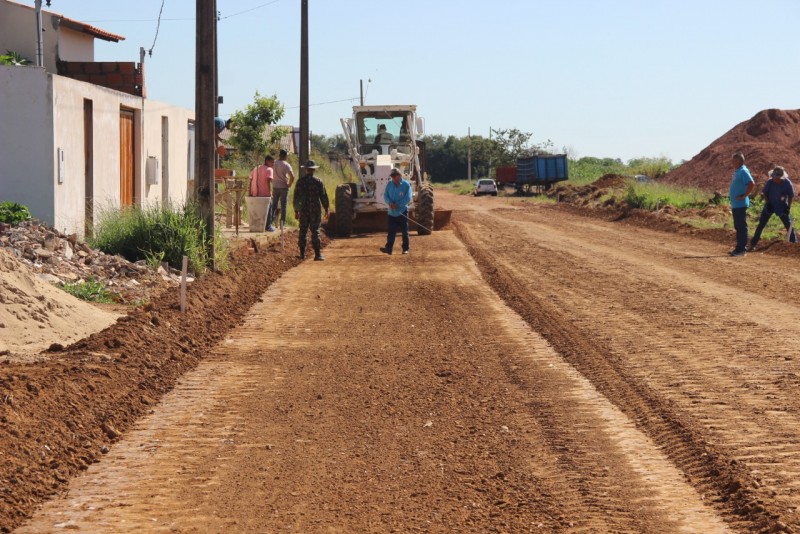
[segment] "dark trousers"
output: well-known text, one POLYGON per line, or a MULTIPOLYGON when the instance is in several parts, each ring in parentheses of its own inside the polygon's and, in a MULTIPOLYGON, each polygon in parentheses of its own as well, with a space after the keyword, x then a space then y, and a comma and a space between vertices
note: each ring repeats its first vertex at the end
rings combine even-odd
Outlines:
POLYGON ((751 248, 754 248, 760 239, 763 230, 767 224, 770 218, 773 214, 777 215, 783 223, 786 229, 792 228, 789 238, 789 242, 796 243, 797 241, 796 236, 788 210, 784 210, 779 214, 777 214, 770 204, 765 204, 761 212, 759 221, 753 237, 751 241, 751 248))
POLYGON ((733 221, 736 232, 736 245, 735 252, 741 252, 746 250, 748 238, 747 213, 747 207, 741 208, 732 208, 733 221))
POLYGON ((310 232, 312 244, 315 254, 319 255, 321 248, 321 238, 320 234, 321 220, 321 214, 319 210, 312 214, 303 213, 299 213, 299 236, 298 243, 301 255, 305 255, 307 233, 310 232))
POLYGON ((267 227, 272 226, 274 221, 275 212, 279 209, 280 213, 281 226, 285 226, 286 220, 286 213, 288 197, 288 188, 273 188, 272 193, 272 200, 267 220, 267 227))
POLYGON ((405 251, 409 250, 409 225, 407 217, 407 210, 400 215, 396 217, 389 215, 388 218, 388 232, 386 244, 386 247, 390 252, 393 248, 397 231, 400 230, 402 233, 402 250, 405 251))

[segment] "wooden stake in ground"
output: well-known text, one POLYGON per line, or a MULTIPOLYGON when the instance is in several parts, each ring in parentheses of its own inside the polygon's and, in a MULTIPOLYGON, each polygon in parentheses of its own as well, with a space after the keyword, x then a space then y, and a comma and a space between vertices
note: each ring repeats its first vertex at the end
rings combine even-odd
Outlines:
POLYGON ((181 278, 180 301, 180 309, 182 313, 186 311, 186 285, 187 281, 188 261, 188 257, 183 255, 182 261, 181 278))

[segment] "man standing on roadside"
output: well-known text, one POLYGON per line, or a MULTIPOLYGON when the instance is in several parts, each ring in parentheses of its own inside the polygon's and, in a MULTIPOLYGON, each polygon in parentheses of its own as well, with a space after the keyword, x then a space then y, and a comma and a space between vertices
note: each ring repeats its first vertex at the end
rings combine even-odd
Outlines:
POLYGON ((386 246, 379 250, 391 256, 396 235, 398 228, 402 233, 402 254, 409 254, 409 240, 408 205, 411 201, 412 195, 412 190, 410 182, 402 178, 401 172, 396 169, 392 169, 390 173, 391 180, 388 184, 384 192, 384 203, 389 207, 388 214, 388 232, 386 246))
POLYGON ((271 197, 271 184, 273 180, 273 167, 274 159, 271 155, 267 155, 264 160, 264 164, 256 167, 250 172, 250 183, 249 192, 251 197, 271 197))
POLYGON ((306 235, 310 230, 312 243, 315 253, 315 262, 325 260, 321 253, 321 239, 320 235, 321 217, 320 206, 324 209, 325 217, 329 216, 329 201, 324 184, 319 178, 314 176, 315 170, 319 168, 313 160, 308 160, 305 166, 306 174, 298 179, 294 194, 293 205, 295 216, 299 222, 299 239, 300 259, 305 259, 306 235))
POLYGON ((279 153, 279 159, 275 162, 274 167, 273 194, 271 208, 267 224, 267 231, 275 231, 273 223, 276 208, 280 211, 280 225, 282 229, 285 225, 286 221, 286 214, 289 189, 294 182, 295 178, 291 164, 287 161, 288 153, 285 149, 281 149, 279 153))
POLYGON ((787 231, 787 238, 789 242, 796 243, 796 236, 790 216, 790 210, 794 195, 793 185, 783 167, 776 166, 770 174, 770 178, 763 187, 761 194, 765 202, 762 209, 759 222, 751 242, 749 250, 754 250, 768 221, 773 214, 777 215, 783 223, 787 231))
POLYGON ((745 160, 744 156, 740 151, 732 155, 732 164, 735 170, 734 171, 729 191, 730 203, 736 235, 736 247, 728 254, 732 256, 744 256, 746 253, 746 248, 748 239, 747 212, 750 202, 749 196, 755 188, 755 183, 748 169, 745 165, 745 160))

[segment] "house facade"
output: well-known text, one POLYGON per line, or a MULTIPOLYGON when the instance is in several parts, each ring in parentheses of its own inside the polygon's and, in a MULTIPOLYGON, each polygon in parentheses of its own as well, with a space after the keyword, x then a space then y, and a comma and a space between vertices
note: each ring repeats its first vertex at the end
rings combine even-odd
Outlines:
MULTIPOLYGON (((125 38, 51 12, 43 11, 43 66, 0 66, 0 201, 8 200, 27 205, 35 217, 66 233, 90 234, 101 210, 135 205, 143 207, 166 201, 182 204, 194 189, 194 111, 147 99, 143 64, 130 62, 94 62, 94 40, 99 39, 116 42, 125 38)), ((0 51, 9 50, 35 62, 37 55, 35 8, 8 0, 0 0, 0 51)))

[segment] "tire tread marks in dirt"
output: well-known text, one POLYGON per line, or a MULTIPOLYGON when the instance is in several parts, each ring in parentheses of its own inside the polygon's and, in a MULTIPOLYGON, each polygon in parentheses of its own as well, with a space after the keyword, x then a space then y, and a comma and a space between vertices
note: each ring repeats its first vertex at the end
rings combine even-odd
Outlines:
POLYGON ((462 240, 489 284, 535 331, 539 333, 572 365, 593 383, 595 387, 631 419, 654 441, 664 447, 664 451, 683 472, 701 494, 714 495, 713 503, 726 517, 732 527, 744 531, 763 531, 780 532, 779 510, 768 508, 752 490, 759 484, 742 465, 730 459, 673 411, 668 404, 644 384, 627 376, 624 369, 615 364, 612 353, 599 342, 587 338, 574 330, 569 319, 547 302, 523 287, 523 283, 512 276, 470 237, 469 230, 456 221, 454 225, 456 234, 462 240))
POLYGON ((165 293, 150 303, 120 318, 114 325, 38 362, 26 365, 0 361, 0 532, 8 532, 20 524, 43 501, 64 488, 69 478, 88 468, 142 415, 150 410, 187 370, 191 369, 232 328, 240 322, 244 314, 261 296, 264 290, 297 262, 297 245, 287 238, 285 255, 276 244, 260 254, 246 254, 246 250, 237 251, 232 258, 233 267, 226 273, 211 273, 196 280, 187 290, 187 313, 180 313, 177 291, 165 293))

